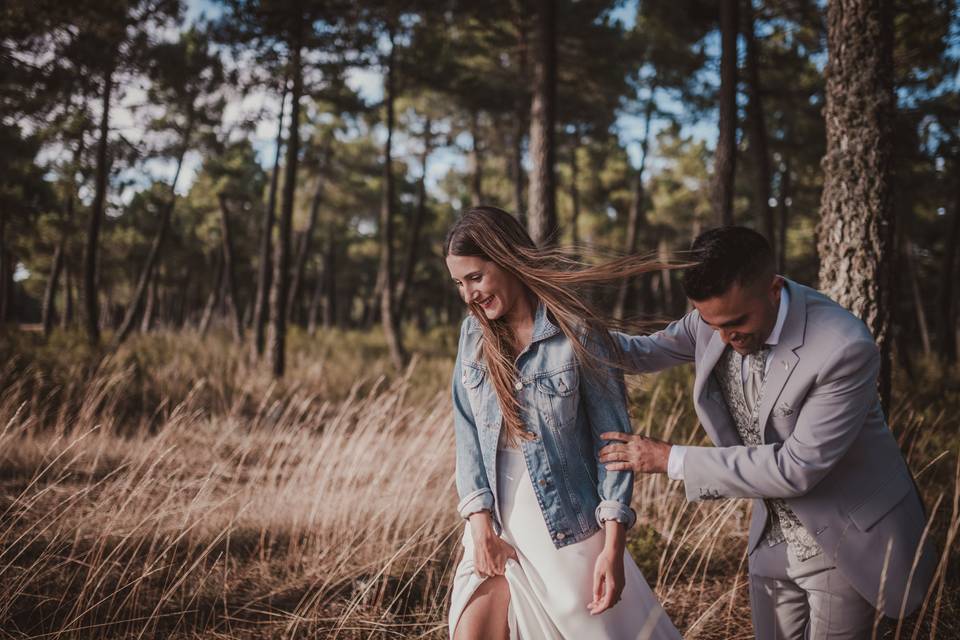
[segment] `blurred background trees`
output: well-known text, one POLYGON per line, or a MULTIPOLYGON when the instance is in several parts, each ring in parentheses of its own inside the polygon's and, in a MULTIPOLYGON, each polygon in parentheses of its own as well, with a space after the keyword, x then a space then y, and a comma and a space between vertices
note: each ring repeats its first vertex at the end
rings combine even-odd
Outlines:
MULTIPOLYGON (((282 376, 288 328, 381 327, 397 367, 407 360, 407 334, 453 324, 463 311, 439 257, 443 233, 459 212, 476 202, 501 206, 521 217, 537 240, 597 250, 677 256, 700 231, 721 221, 749 225, 770 237, 783 274, 824 289, 868 319, 881 341, 934 355, 951 364, 957 360, 956 288, 960 231, 960 99, 958 93, 960 18, 953 0, 808 3, 750 0, 551 1, 441 2, 426 0, 351 3, 284 0, 92 0, 66 4, 14 0, 0 10, 0 321, 45 331, 76 329, 107 349, 135 331, 221 325, 282 376), (874 30, 838 23, 831 11, 849 16, 857 9, 874 30)), ((600 295, 618 317, 677 317, 686 307, 674 273, 665 272, 600 295)))

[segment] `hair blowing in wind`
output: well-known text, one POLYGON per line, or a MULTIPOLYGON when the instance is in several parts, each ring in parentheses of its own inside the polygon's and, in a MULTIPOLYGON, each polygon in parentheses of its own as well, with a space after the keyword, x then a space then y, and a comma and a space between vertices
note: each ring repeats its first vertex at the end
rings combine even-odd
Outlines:
MULTIPOLYGON (((443 257, 450 255, 481 258, 491 261, 517 278, 531 296, 544 305, 552 321, 570 341, 579 363, 590 373, 602 366, 618 366, 617 348, 608 331, 620 327, 621 323, 589 301, 586 291, 590 287, 616 284, 624 279, 671 267, 643 256, 622 256, 592 264, 574 256, 571 249, 537 246, 517 219, 506 211, 492 206, 478 206, 465 211, 447 233, 443 248, 443 257)), ((519 404, 514 394, 515 362, 518 352, 512 331, 503 317, 489 321, 478 304, 468 302, 468 307, 482 328, 482 356, 497 395, 509 440, 529 437, 520 418, 519 404)))

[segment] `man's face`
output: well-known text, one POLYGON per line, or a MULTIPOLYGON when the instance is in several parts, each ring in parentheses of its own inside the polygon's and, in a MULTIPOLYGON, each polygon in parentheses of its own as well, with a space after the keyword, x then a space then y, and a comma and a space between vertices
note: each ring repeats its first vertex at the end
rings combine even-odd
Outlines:
POLYGON ((757 351, 762 347, 776 323, 781 291, 784 283, 781 277, 775 276, 770 280, 764 279, 758 282, 744 286, 736 283, 721 295, 701 301, 691 301, 705 322, 718 331, 723 342, 742 355, 747 355, 757 351))

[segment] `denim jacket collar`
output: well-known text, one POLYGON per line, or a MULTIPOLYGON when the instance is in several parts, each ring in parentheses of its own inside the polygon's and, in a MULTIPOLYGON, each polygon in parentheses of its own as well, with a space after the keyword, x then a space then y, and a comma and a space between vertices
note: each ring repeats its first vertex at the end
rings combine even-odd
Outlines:
MULTIPOLYGON (((549 319, 549 315, 545 306, 542 302, 538 301, 535 311, 531 344, 551 337, 559 333, 560 329, 549 319)), ((469 312, 467 328, 468 332, 481 332, 480 323, 472 313, 469 312)))

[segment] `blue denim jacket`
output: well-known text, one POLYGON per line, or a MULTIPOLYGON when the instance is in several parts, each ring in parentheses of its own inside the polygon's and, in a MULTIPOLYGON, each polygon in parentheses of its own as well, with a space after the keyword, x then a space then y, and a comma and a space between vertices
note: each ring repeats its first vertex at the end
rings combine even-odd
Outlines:
MULTIPOLYGON (((517 357, 517 396, 522 408, 521 417, 534 438, 520 444, 545 523, 556 548, 584 540, 599 529, 603 520, 617 520, 631 527, 637 518, 630 506, 633 482, 633 472, 608 472, 598 461, 598 449, 605 444, 598 435, 606 431, 631 431, 622 373, 606 366, 592 375, 578 367, 573 348, 564 334, 549 319, 542 303, 536 311, 531 344, 517 357)), ((469 314, 462 325, 452 385, 456 442, 456 483, 460 499, 458 510, 463 518, 483 509, 491 510, 498 528, 500 519, 497 501, 497 446, 503 421, 496 394, 478 350, 482 335, 479 322, 469 314)))

